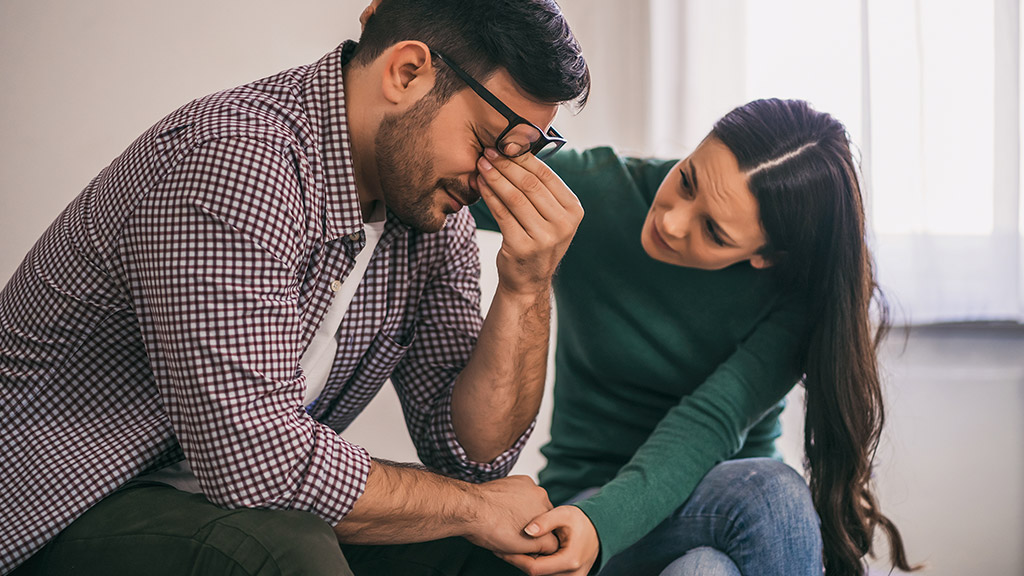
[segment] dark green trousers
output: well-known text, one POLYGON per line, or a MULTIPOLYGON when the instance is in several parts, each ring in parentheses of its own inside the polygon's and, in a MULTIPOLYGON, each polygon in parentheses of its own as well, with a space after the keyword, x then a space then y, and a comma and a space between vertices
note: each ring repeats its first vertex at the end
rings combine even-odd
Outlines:
POLYGON ((137 485, 118 491, 94 506, 16 571, 11 576, 48 575, 114 576, 143 575, 150 576, 209 575, 248 576, 427 576, 518 575, 522 574, 490 553, 458 537, 418 544, 383 546, 339 546, 330 525, 308 512, 252 509, 224 510, 210 503, 202 495, 186 493, 165 485, 137 485))

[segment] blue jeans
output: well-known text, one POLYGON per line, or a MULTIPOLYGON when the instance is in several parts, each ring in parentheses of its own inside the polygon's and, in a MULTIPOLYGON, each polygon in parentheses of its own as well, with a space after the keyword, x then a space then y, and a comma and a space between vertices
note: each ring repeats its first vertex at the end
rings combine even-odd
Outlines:
MULTIPOLYGON (((807 484, 796 471, 779 461, 762 458, 729 461, 717 465, 706 475, 686 502, 651 532, 630 547, 610 559, 598 576, 783 576, 823 576, 822 545, 819 523, 807 484)), ((584 498, 597 490, 584 492, 577 499, 584 498)))

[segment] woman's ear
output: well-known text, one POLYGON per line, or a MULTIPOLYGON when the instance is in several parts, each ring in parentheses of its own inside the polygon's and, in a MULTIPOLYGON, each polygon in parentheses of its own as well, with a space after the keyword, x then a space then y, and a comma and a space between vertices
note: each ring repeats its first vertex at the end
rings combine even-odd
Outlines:
POLYGON ((774 262, 774 259, 764 256, 760 254, 756 254, 751 257, 749 261, 751 266, 756 269, 766 269, 772 266, 774 262))
POLYGON ((410 104, 417 101, 430 91, 434 84, 435 76, 430 50, 425 43, 417 41, 403 41, 394 45, 382 56, 384 60, 382 70, 382 93, 385 99, 393 104, 400 105, 410 104))

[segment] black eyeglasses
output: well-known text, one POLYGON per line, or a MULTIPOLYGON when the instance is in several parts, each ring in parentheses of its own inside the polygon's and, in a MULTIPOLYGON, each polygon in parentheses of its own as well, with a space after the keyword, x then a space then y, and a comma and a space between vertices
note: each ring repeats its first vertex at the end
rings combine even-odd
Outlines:
POLYGON ((486 102, 508 120, 508 124, 495 141, 495 148, 503 155, 510 158, 517 157, 529 152, 541 159, 546 158, 561 148, 567 141, 552 127, 545 132, 525 118, 517 114, 443 53, 432 50, 431 52, 435 58, 446 63, 450 69, 454 72, 475 92, 486 102))

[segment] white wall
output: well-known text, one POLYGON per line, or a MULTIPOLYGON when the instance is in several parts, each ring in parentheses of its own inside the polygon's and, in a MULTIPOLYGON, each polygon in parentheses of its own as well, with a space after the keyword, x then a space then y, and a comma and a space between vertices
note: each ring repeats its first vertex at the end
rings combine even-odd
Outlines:
POLYGON ((980 574, 1024 576, 1024 367, 1024 326, 938 326, 912 329, 907 339, 903 330, 894 331, 883 348, 882 361, 887 373, 888 423, 876 460, 876 477, 883 507, 902 530, 913 561, 926 561, 931 576, 980 574))
POLYGON ((318 59, 345 39, 359 35, 358 16, 364 0, 239 0, 152 2, 133 0, 93 0, 77 2, 54 0, 3 0, 0 4, 0 280, 5 283, 31 245, 62 208, 106 165, 151 124, 191 99, 318 59))
MULTIPOLYGON (((72 2, 49 0, 2 0, 0 6, 0 281, 6 281, 33 242, 64 205, 135 137, 160 117, 192 98, 314 60, 359 31, 356 18, 366 0, 294 0, 287 3, 262 0, 181 0, 171 3, 107 0, 72 2)), ((884 507, 902 527, 913 560, 929 560, 933 576, 972 574, 1024 575, 1024 362, 1024 338, 1019 331, 936 330, 915 332, 902 356, 895 340, 886 347, 890 420, 879 456, 877 477, 884 507)), ((603 58, 646 41, 637 30, 647 17, 643 8, 614 35, 609 35, 600 0, 563 0, 567 15, 575 23, 594 72, 595 90, 591 105, 577 118, 560 117, 558 125, 576 144, 619 143, 628 149, 643 146, 643 135, 631 131, 607 132, 601 119, 617 113, 609 92, 630 93, 633 78, 650 73, 643 60, 627 70, 600 66, 603 58)), ((380 456, 395 459, 414 457, 390 388, 386 390, 348 434, 380 456)), ((800 405, 798 395, 784 416, 786 459, 800 465, 800 405)), ((534 475, 543 462, 536 450, 546 438, 549 404, 545 404, 538 429, 516 471, 534 475)), ((497 240, 485 237, 485 262, 492 262, 497 240)), ((493 287, 493 269, 484 282, 493 287)))

